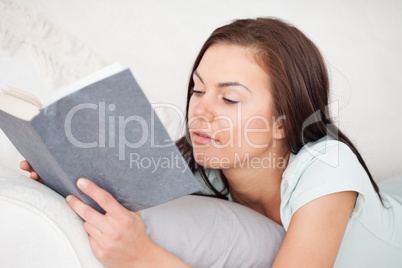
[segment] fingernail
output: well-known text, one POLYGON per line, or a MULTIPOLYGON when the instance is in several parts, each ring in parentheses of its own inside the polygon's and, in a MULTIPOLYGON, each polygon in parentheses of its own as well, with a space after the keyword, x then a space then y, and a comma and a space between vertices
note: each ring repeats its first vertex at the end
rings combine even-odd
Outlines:
POLYGON ((72 195, 68 195, 66 198, 66 201, 69 202, 72 198, 73 196, 72 195))
POLYGON ((77 181, 77 185, 80 187, 86 187, 87 185, 88 184, 86 179, 81 178, 77 181))

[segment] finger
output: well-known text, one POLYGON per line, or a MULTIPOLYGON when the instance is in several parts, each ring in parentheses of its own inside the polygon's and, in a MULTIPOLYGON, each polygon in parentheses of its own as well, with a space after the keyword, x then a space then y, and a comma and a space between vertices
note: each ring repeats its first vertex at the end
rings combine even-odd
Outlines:
POLYGON ((35 172, 31 172, 30 174, 30 178, 35 180, 39 180, 40 179, 38 174, 35 172))
POLYGON ((97 241, 93 236, 89 236, 89 241, 91 248, 97 258, 99 256, 100 246, 100 242, 97 241))
POLYGON ((30 165, 27 160, 23 160, 22 162, 21 160, 20 167, 21 169, 25 171, 32 172, 34 171, 32 167, 30 165))
POLYGON ((30 174, 30 178, 37 181, 38 182, 44 184, 44 182, 39 176, 36 172, 31 172, 30 174))
POLYGON ((85 230, 86 230, 87 234, 92 237, 96 240, 98 240, 102 237, 103 233, 97 228, 90 223, 86 221, 85 221, 83 225, 85 230))
POLYGON ((77 185, 80 190, 90 197, 105 211, 112 216, 118 216, 129 212, 117 201, 114 198, 111 194, 100 187, 88 179, 81 178, 77 181, 77 185))
POLYGON ((20 162, 20 168, 25 171, 30 172, 30 178, 39 182, 43 183, 39 176, 33 169, 30 165, 28 161, 26 160, 24 160, 20 162))
POLYGON ((66 200, 68 204, 83 220, 87 222, 94 227, 98 229, 101 233, 106 233, 109 228, 109 226, 104 215, 100 213, 91 207, 84 203, 79 199, 74 196, 70 195, 66 197, 66 200))

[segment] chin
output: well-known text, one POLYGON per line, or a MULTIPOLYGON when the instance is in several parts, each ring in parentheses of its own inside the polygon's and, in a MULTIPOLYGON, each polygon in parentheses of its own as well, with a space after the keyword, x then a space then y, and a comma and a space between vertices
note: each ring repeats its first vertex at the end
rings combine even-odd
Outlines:
POLYGON ((218 154, 210 153, 206 153, 204 150, 203 152, 198 150, 198 151, 193 150, 193 152, 194 158, 197 163, 198 164, 206 168, 215 169, 225 169, 229 168, 232 163, 231 159, 229 157, 225 156, 221 156, 218 154))

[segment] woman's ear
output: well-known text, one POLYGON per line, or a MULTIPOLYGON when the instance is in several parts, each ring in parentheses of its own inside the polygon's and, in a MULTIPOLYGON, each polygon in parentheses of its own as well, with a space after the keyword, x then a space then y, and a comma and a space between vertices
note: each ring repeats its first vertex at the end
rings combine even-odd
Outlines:
POLYGON ((279 118, 275 120, 274 124, 272 130, 273 128, 273 138, 277 140, 281 140, 285 138, 284 121, 285 119, 286 121, 286 116, 284 115, 280 116, 279 117, 279 118))

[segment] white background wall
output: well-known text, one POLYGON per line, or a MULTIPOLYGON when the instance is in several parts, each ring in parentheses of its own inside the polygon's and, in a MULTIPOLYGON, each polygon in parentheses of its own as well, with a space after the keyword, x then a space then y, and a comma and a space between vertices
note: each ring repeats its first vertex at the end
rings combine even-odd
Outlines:
MULTIPOLYGON (((106 63, 120 62, 125 67, 129 67, 144 90, 153 102, 169 102, 184 110, 186 86, 192 64, 204 41, 215 28, 227 23, 236 18, 264 16, 274 16, 287 20, 295 25, 314 41, 323 53, 330 70, 332 85, 332 100, 339 102, 339 125, 357 145, 377 181, 402 173, 402 103, 402 81, 401 77, 402 55, 402 1, 387 0, 383 1, 352 1, 348 0, 334 1, 259 1, 255 0, 241 1, 214 1, 210 0, 196 1, 175 0, 167 1, 89 0, 15 0, 36 11, 60 29, 73 35, 82 41, 106 63)), ((0 56, 0 87, 9 84, 34 92, 48 87, 25 50, 20 48, 13 56, 0 56)), ((175 129, 169 128, 172 135, 176 134, 175 129)), ((49 95, 54 91, 46 91, 49 95)), ((0 161, 6 161, 4 157, 0 161)))

